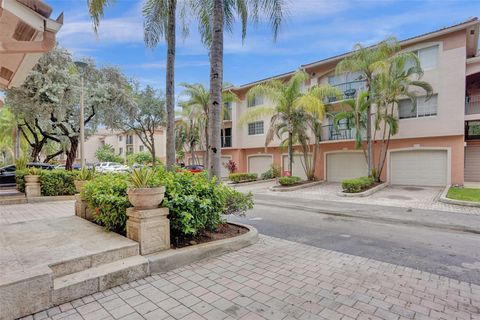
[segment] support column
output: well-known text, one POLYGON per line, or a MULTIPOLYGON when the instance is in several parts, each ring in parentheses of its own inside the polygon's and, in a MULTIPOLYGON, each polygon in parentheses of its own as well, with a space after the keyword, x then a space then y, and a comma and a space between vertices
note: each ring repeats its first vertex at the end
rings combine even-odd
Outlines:
POLYGON ((145 255, 164 250, 170 249, 170 231, 169 220, 167 216, 169 212, 168 208, 138 209, 134 207, 126 209, 128 218, 127 223, 127 237, 140 243, 140 254, 145 255))

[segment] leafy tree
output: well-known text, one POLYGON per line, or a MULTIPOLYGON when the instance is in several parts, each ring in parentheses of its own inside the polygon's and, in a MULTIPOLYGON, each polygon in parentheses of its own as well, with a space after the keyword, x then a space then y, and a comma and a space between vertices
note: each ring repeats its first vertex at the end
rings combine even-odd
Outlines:
POLYGON ((123 163, 124 159, 119 155, 116 154, 113 146, 109 144, 106 144, 96 150, 95 155, 99 162, 116 162, 123 163))
POLYGON ((203 117, 201 112, 199 109, 192 106, 183 106, 180 114, 180 118, 176 124, 176 144, 178 153, 183 150, 183 153, 190 153, 191 157, 192 164, 197 164, 196 155, 195 155, 197 148, 201 143, 201 133, 203 117))
POLYGON ((155 134, 159 128, 165 124, 165 100, 162 94, 156 91, 153 87, 149 86, 140 91, 138 84, 132 85, 135 89, 133 94, 127 96, 123 104, 119 105, 114 113, 110 114, 105 117, 105 124, 109 127, 115 129, 119 129, 123 131, 133 131, 139 138, 149 151, 153 160, 153 166, 156 162, 155 134))
POLYGON ((144 165, 148 164, 152 164, 153 162, 152 154, 149 152, 140 152, 136 153, 132 153, 127 156, 127 162, 129 165, 138 164, 144 165))
MULTIPOLYGON (((354 47, 354 52, 349 56, 340 62, 336 67, 336 74, 349 73, 359 73, 361 77, 366 83, 367 99, 373 99, 374 94, 373 91, 372 84, 377 74, 385 69, 387 59, 391 57, 400 50, 400 46, 397 40, 393 37, 387 39, 372 47, 365 47, 360 44, 356 44, 354 47)), ((372 104, 368 103, 366 112, 367 116, 366 123, 367 157, 368 174, 371 175, 371 171, 373 167, 372 134, 372 104)))
POLYGON ((242 27, 242 41, 246 37, 249 18, 254 22, 258 22, 261 15, 267 17, 272 27, 272 30, 275 40, 277 35, 285 14, 284 0, 239 0, 235 1, 223 0, 199 0, 197 1, 191 1, 191 6, 199 20, 199 30, 203 43, 210 49, 210 100, 208 134, 208 138, 210 146, 207 151, 209 161, 208 165, 210 177, 216 176, 220 178, 221 170, 221 127, 223 120, 221 116, 221 110, 223 107, 222 97, 223 81, 223 63, 224 29, 231 33, 237 16, 239 16, 242 27))

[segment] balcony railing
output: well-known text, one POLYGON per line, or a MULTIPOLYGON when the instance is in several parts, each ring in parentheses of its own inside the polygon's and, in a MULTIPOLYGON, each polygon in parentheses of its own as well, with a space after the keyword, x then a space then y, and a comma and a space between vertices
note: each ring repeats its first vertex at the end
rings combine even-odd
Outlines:
POLYGON ((222 135, 221 140, 221 147, 223 148, 227 147, 231 147, 232 145, 232 138, 231 136, 227 136, 223 137, 222 135))
POLYGON ((480 95, 475 95, 473 96, 468 96, 466 97, 465 110, 465 114, 468 115, 476 114, 480 114, 480 95))
POLYGON ((328 125, 322 126, 323 130, 322 140, 325 141, 346 140, 354 139, 355 137, 355 129, 353 128, 348 129, 345 125, 341 125, 337 127, 336 127, 332 124, 328 125))
POLYGON ((366 89, 366 81, 364 80, 355 80, 357 81, 353 81, 337 84, 332 86, 336 88, 342 93, 340 97, 335 97, 335 96, 327 98, 327 102, 332 102, 339 101, 347 99, 351 99, 355 98, 358 94, 359 92, 367 90, 366 89))

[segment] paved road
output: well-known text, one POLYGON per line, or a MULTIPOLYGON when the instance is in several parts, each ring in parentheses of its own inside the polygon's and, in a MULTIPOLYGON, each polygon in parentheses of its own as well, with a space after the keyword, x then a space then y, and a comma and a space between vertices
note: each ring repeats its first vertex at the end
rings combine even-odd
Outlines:
POLYGON ((257 204, 254 209, 249 212, 245 218, 234 217, 230 220, 246 223, 254 226, 263 234, 319 247, 405 266, 445 276, 464 281, 480 284, 480 235, 453 231, 385 223, 378 223, 361 219, 346 218, 294 209, 287 209, 276 206, 262 205, 257 204))

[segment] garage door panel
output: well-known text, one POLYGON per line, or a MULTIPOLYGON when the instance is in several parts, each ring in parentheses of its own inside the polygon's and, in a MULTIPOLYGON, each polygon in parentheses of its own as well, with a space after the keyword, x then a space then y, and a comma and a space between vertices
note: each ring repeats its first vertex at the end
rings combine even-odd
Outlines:
MULTIPOLYGON (((292 171, 292 175, 300 177, 302 180, 306 180, 307 178, 304 167, 305 163, 303 155, 299 155, 297 154, 293 156, 292 171)), ((288 170, 288 155, 283 155, 283 170, 286 171, 288 170)))
POLYGON ((390 184, 407 185, 432 186, 445 186, 447 183, 447 152, 443 150, 414 150, 410 151, 405 151, 391 152, 390 157, 390 184))
POLYGON ((342 153, 337 153, 327 154, 326 169, 326 180, 334 182, 340 182, 346 179, 350 179, 368 175, 368 168, 366 163, 364 154, 356 152, 346 152, 342 153))
POLYGON ((269 170, 273 160, 272 156, 268 155, 258 155, 254 156, 250 156, 248 159, 248 172, 251 173, 257 173, 259 176, 266 171, 269 170))

